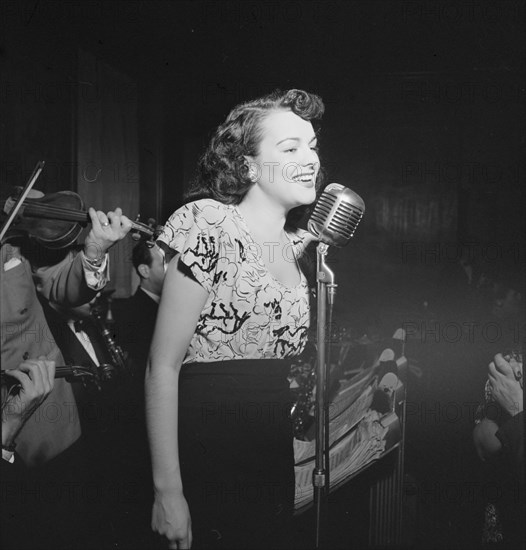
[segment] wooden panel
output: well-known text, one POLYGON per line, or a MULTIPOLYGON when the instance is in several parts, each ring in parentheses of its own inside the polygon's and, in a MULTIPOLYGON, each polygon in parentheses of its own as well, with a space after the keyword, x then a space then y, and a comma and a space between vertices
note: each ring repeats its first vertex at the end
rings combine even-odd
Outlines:
MULTIPOLYGON (((77 115, 77 179, 78 191, 87 204, 105 211, 112 210, 119 206, 127 216, 133 219, 139 210, 139 179, 137 117, 137 100, 135 83, 125 75, 119 72, 89 53, 79 50, 79 81, 77 115)), ((110 250, 111 285, 116 291, 114 296, 118 298, 130 296, 132 282, 131 251, 134 242, 128 237, 110 250)))

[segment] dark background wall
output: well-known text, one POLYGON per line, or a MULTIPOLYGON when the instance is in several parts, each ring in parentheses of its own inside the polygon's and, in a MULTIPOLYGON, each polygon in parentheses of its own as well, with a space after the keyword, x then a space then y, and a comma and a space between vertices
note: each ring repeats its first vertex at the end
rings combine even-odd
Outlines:
POLYGON ((444 243, 467 239, 477 241, 481 256, 487 243, 497 243, 497 254, 505 256, 524 236, 524 165, 521 154, 524 142, 524 4, 516 1, 463 3, 398 1, 350 2, 182 2, 158 1, 72 2, 4 1, 2 13, 2 146, 1 183, 22 184, 37 159, 45 158, 48 164, 39 185, 46 190, 75 189, 76 109, 79 47, 132 78, 137 86, 121 93, 138 99, 140 202, 142 217, 155 216, 161 223, 182 202, 182 194, 211 131, 236 103, 277 88, 299 87, 321 94, 327 106, 322 133, 322 156, 330 178, 356 190, 365 200, 367 213, 351 246, 337 257, 342 270, 343 287, 356 271, 348 264, 361 258, 360 249, 367 251, 366 267, 376 267, 386 276, 402 272, 407 263, 433 277, 418 255, 404 258, 401 243, 444 243))

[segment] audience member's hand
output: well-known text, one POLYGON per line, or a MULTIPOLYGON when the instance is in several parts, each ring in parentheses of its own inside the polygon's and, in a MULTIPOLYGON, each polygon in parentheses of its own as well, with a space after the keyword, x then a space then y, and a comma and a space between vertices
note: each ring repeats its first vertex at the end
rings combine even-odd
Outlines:
POLYGON ((473 433, 473 439, 476 451, 481 460, 486 461, 499 454, 502 448, 502 445, 500 441, 496 436, 499 427, 497 423, 487 418, 483 418, 475 427, 473 433))
POLYGON ((15 369, 4 371, 18 382, 19 387, 16 393, 8 393, 2 403, 2 444, 6 446, 11 444, 24 425, 37 408, 46 398, 52 390, 54 384, 55 362, 41 359, 24 361, 15 369))
POLYGON ((98 259, 102 258, 109 248, 125 237, 131 228, 132 223, 127 217, 123 215, 121 208, 116 208, 115 211, 111 211, 106 214, 101 211, 96 211, 92 208, 89 208, 89 215, 91 219, 91 229, 85 240, 84 247, 84 252, 89 259, 98 259))
POLYGON ((523 391, 519 381, 517 379, 512 364, 505 359, 502 354, 498 354, 494 357, 494 361, 489 364, 489 379, 491 390, 493 397, 510 415, 514 416, 523 410, 523 391))

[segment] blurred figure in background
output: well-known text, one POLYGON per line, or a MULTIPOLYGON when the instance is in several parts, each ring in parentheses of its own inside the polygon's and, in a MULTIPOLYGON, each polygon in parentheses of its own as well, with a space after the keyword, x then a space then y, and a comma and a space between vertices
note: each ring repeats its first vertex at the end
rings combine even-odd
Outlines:
POLYGON ((483 482, 490 483, 494 489, 491 500, 485 505, 482 534, 482 542, 486 547, 518 550, 526 547, 524 516, 525 512, 524 477, 524 421, 523 354, 516 352, 509 352, 504 355, 498 353, 488 367, 488 378, 485 388, 484 404, 478 410, 473 436, 476 451, 480 459, 485 463, 483 482))

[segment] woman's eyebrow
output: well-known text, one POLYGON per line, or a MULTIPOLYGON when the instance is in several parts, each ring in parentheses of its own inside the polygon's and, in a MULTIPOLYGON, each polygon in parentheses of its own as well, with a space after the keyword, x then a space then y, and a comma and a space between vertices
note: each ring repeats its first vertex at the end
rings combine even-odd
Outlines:
MULTIPOLYGON (((286 141, 291 140, 295 141, 299 141, 302 140, 298 137, 287 137, 277 142, 277 146, 278 145, 286 141)), ((319 136, 315 135, 309 140, 309 144, 310 143, 318 139, 318 137, 319 136)))
POLYGON ((289 140, 300 141, 300 138, 296 137, 288 137, 283 139, 278 142, 277 141, 277 146, 278 145, 284 142, 289 140))

